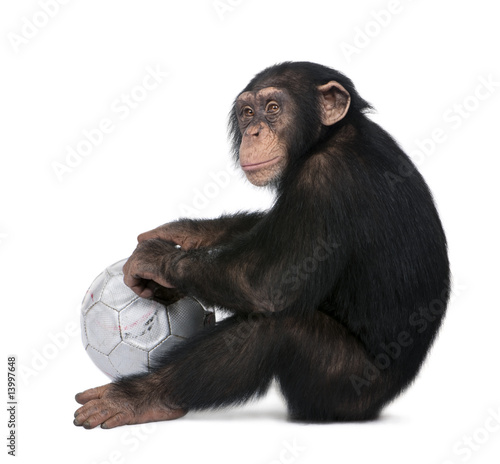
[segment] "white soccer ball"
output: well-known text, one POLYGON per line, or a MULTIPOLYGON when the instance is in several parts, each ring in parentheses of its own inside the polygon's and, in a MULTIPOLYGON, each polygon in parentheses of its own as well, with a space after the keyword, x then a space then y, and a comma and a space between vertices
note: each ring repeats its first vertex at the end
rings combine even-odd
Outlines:
POLYGON ((83 299, 81 311, 81 324, 82 340, 86 351, 97 367, 112 379, 122 376, 147 372, 155 358, 169 350, 173 346, 206 327, 215 323, 214 313, 208 311, 194 298, 186 297, 166 307, 158 302, 138 297, 123 281, 123 266, 128 259, 124 259, 108 267, 94 280, 83 299))

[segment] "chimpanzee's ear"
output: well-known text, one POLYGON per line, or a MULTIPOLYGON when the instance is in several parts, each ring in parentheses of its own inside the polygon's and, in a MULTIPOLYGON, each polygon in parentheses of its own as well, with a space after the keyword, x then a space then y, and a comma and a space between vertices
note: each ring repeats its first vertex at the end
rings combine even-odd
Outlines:
POLYGON ((350 95, 342 85, 335 81, 331 81, 326 84, 316 87, 320 93, 320 98, 322 110, 322 124, 327 126, 332 125, 342 119, 346 114, 349 108, 351 99, 350 95))

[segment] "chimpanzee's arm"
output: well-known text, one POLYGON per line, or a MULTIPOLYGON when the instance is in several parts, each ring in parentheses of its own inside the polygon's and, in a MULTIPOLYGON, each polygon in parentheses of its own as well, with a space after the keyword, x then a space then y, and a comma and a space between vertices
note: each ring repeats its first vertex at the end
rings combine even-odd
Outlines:
POLYGON ((232 215, 225 215, 215 219, 203 219, 199 220, 189 219, 183 219, 162 225, 152 230, 139 235, 138 240, 140 242, 157 238, 180 245, 183 250, 211 246, 231 240, 234 236, 247 231, 254 227, 263 216, 263 212, 255 212, 251 213, 240 213, 232 215))
POLYGON ((304 181, 289 189, 286 195, 279 197, 273 208, 251 229, 213 246, 195 249, 179 250, 169 243, 156 239, 141 242, 127 264, 125 270, 125 282, 141 296, 150 296, 142 293, 149 278, 163 285, 177 287, 181 292, 198 297, 208 304, 220 306, 241 313, 260 311, 278 311, 292 305, 298 308, 316 308, 328 295, 343 264, 349 248, 349 219, 342 201, 342 195, 325 194, 329 189, 322 189, 322 178, 326 179, 330 174, 321 172, 321 163, 310 162, 312 172, 303 173, 304 181))

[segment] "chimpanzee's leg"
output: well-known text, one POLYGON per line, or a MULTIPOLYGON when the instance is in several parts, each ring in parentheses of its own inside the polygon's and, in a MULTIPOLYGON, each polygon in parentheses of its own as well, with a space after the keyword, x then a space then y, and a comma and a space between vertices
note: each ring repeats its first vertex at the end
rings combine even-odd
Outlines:
POLYGON ((369 359, 363 346, 345 327, 334 319, 318 311, 304 319, 288 317, 283 319, 281 329, 288 336, 280 348, 282 355, 275 374, 282 391, 288 403, 289 412, 292 420, 309 422, 369 420, 375 418, 381 409, 400 389, 394 387, 395 383, 391 369, 372 372, 367 376, 367 366, 373 366, 373 360, 369 359))
POLYGON ((89 390, 76 396, 77 401, 84 404, 75 414, 75 424, 90 428, 103 424, 105 428, 134 423, 173 419, 184 415, 186 410, 213 408, 240 403, 266 392, 280 359, 279 347, 285 335, 279 329, 276 315, 256 314, 246 316, 233 316, 217 323, 215 327, 203 331, 179 345, 161 359, 152 373, 124 378, 111 385, 89 390))
POLYGON ((352 380, 363 379, 368 360, 363 347, 342 325, 323 313, 315 311, 309 316, 281 313, 231 317, 200 333, 165 355, 153 373, 125 378, 103 390, 90 390, 77 396, 78 401, 86 404, 77 411, 75 424, 91 428, 103 423, 106 428, 131 423, 173 419, 184 415, 186 411, 220 407, 244 402, 265 392, 273 377, 277 378, 287 402, 292 419, 307 421, 362 420, 374 418, 381 408, 393 395, 388 372, 383 372, 358 387, 352 380))

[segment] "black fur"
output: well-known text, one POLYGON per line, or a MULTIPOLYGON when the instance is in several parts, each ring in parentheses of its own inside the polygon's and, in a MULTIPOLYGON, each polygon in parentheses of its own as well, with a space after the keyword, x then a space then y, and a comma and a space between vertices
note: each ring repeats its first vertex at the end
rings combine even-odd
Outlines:
MULTIPOLYGON (((287 89, 299 111, 287 142, 290 160, 276 187, 277 199, 268 213, 239 214, 210 221, 197 221, 200 227, 224 228, 227 232, 215 246, 187 251, 172 270, 165 270, 170 281, 184 293, 191 294, 208 303, 231 311, 233 315, 170 352, 157 366, 144 398, 190 409, 214 408, 239 403, 265 392, 272 378, 276 379, 286 399, 292 419, 304 421, 370 420, 415 378, 439 328, 449 296, 449 268, 445 237, 430 191, 420 174, 389 134, 365 116, 371 106, 359 96, 350 80, 337 71, 312 63, 285 63, 263 70, 243 91, 275 86, 287 89), (337 81, 351 94, 351 106, 345 118, 334 126, 321 128, 317 86, 333 80, 337 81)), ((142 377, 124 379, 117 384, 125 393, 140 395, 142 377)), ((229 120, 235 157, 242 138, 234 111, 229 120)))

